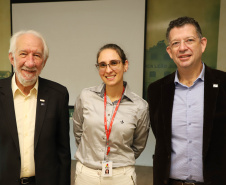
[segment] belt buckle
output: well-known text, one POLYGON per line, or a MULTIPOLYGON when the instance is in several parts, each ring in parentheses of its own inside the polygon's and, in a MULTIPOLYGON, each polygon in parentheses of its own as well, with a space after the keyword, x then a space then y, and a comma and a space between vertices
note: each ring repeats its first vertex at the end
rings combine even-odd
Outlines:
POLYGON ((21 184, 28 184, 29 182, 27 177, 23 177, 25 178, 21 178, 21 184), (27 179, 27 182, 24 182, 24 179, 26 181, 27 179))

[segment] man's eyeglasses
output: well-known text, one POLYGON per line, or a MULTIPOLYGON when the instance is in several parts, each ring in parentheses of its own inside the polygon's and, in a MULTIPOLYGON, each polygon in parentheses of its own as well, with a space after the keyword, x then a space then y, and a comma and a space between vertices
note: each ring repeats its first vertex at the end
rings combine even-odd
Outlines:
POLYGON ((106 70, 107 66, 108 66, 113 70, 117 69, 118 68, 121 61, 119 60, 112 60, 108 63, 110 64, 106 64, 105 62, 101 62, 97 64, 95 64, 97 68, 97 69, 102 71, 106 70))

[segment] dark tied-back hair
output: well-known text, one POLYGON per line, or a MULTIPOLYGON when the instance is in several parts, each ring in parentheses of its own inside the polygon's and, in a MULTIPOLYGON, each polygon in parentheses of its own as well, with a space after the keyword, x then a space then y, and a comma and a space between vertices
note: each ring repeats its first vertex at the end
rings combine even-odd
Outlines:
POLYGON ((125 62, 127 59, 127 58, 122 48, 115 44, 109 43, 111 44, 107 44, 100 48, 97 54, 97 62, 98 64, 98 59, 101 52, 106 49, 111 49, 115 50, 121 59, 123 64, 125 64, 125 62))
POLYGON ((195 19, 190 17, 184 16, 185 17, 180 17, 176 19, 171 21, 169 24, 168 29, 167 27, 166 38, 168 41, 169 43, 169 36, 171 29, 173 29, 175 27, 181 27, 187 24, 191 24, 192 25, 196 28, 196 31, 200 39, 202 38, 202 33, 201 28, 199 24, 195 19))

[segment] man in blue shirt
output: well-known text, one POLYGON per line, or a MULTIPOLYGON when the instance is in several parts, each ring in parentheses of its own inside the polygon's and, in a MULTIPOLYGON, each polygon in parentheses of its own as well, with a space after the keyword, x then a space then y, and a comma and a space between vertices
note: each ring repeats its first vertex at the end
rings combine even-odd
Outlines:
POLYGON ((154 185, 226 185, 226 73, 218 70, 212 69, 205 65, 201 59, 207 44, 207 39, 203 37, 201 29, 197 21, 189 17, 181 17, 170 22, 166 35, 169 44, 167 48, 167 52, 177 66, 177 71, 149 85, 148 92, 148 99, 150 111, 151 126, 156 139, 156 145, 153 164, 154 172, 154 185))

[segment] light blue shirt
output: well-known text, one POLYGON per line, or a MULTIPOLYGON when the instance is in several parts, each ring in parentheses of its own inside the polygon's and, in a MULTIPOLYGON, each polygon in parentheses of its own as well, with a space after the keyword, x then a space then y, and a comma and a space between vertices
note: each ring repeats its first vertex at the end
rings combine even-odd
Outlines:
POLYGON ((203 163, 202 159, 203 139, 203 121, 204 99, 204 73, 205 67, 203 63, 203 68, 199 76, 195 81, 191 87, 186 86, 179 82, 178 75, 176 71, 175 78, 175 91, 173 108, 172 119, 172 144, 171 163, 170 178, 190 181, 194 180, 200 182, 204 182, 203 177, 203 163))

